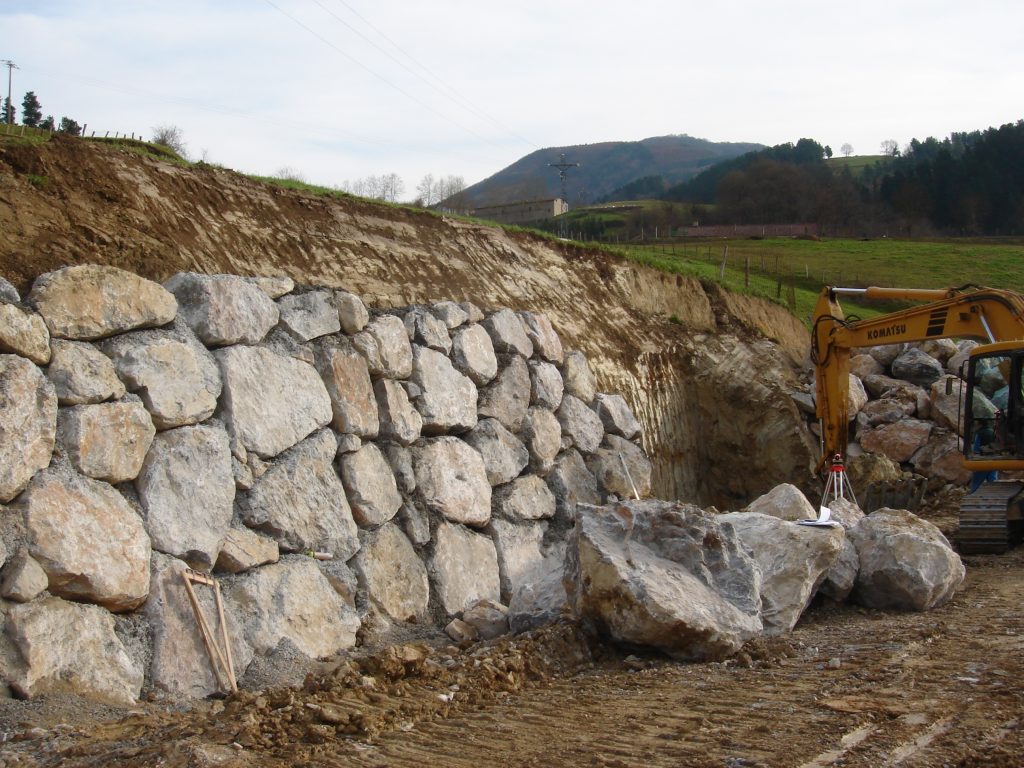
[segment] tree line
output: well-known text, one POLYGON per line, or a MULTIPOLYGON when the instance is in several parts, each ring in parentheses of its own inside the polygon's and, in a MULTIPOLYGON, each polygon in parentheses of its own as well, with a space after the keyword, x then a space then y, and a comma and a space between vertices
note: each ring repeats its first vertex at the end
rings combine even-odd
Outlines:
MULTIPOLYGON (((846 236, 946 234, 1024 235, 1024 120, 987 130, 953 134, 945 139, 912 140, 901 152, 893 140, 883 142, 881 157, 855 173, 846 164, 837 170, 827 162, 832 150, 809 138, 773 147, 717 164, 688 181, 664 191, 659 199, 705 205, 702 224, 759 224, 816 223, 822 232, 846 236)), ((650 189, 657 183, 649 179, 640 186, 650 189)), ((844 144, 841 152, 848 157, 851 148, 844 144)))
MULTIPOLYGON (((21 118, 21 124, 29 127, 64 133, 77 136, 81 134, 82 128, 78 122, 63 115, 58 123, 52 115, 43 116, 42 106, 34 91, 27 91, 22 101, 21 118)), ((0 123, 11 125, 17 124, 17 114, 9 96, 3 99, 3 113, 0 117, 0 123)))

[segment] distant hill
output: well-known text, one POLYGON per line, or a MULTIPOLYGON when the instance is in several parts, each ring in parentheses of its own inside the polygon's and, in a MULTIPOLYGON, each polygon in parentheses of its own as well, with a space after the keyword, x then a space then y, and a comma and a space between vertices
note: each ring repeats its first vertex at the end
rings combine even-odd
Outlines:
POLYGON ((488 178, 467 188, 462 195, 469 207, 476 207, 560 196, 559 170, 549 167, 548 163, 558 163, 563 152, 567 163, 579 163, 579 167, 570 169, 568 175, 567 194, 571 207, 601 200, 616 190, 646 177, 659 177, 667 188, 689 179, 714 164, 762 148, 758 143, 717 143, 683 134, 649 138, 632 142, 615 142, 547 148, 533 152, 488 178))

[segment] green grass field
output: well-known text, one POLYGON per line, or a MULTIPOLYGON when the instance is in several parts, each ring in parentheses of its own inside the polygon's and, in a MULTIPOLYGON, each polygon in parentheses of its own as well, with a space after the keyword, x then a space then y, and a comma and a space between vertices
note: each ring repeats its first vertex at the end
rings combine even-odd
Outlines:
MULTIPOLYGON (((733 240, 620 247, 612 250, 630 259, 672 273, 686 274, 719 282, 736 291, 759 295, 789 306, 799 318, 807 322, 822 286, 941 288, 978 284, 1024 292, 1024 243, 1000 243, 969 241, 829 240, 766 239, 762 240, 733 240)), ((894 306, 845 301, 846 313, 867 317, 893 310, 894 306)))

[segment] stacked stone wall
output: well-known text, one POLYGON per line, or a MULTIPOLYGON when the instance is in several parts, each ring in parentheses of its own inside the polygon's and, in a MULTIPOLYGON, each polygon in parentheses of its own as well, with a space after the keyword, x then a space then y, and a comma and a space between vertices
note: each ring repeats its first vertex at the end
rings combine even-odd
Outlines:
MULTIPOLYGON (((315 659, 352 648, 367 621, 444 625, 483 600, 505 602, 560 560, 574 505, 651 492, 651 465, 640 446, 640 425, 622 396, 600 392, 585 356, 565 349, 546 315, 447 302, 376 311, 345 290, 296 287, 290 279, 181 273, 161 285, 112 267, 83 265, 41 275, 23 300, 9 283, 0 287, 0 679, 19 697, 69 691, 118 702, 133 701, 147 688, 198 698, 219 688, 189 605, 182 575, 189 568, 214 574, 221 584, 236 673, 284 649, 315 659)), ((201 590, 200 599, 212 616, 213 598, 201 590)))

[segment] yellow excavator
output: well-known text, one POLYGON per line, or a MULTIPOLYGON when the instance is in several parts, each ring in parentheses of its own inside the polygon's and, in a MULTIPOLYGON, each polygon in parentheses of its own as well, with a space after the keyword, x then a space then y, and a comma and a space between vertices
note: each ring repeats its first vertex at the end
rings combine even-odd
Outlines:
POLYGON ((1024 376, 1024 297, 1010 291, 970 285, 946 290, 920 289, 824 287, 820 295, 813 315, 811 359, 816 368, 816 412, 822 428, 822 456, 818 471, 824 471, 836 457, 844 458, 849 440, 848 392, 851 349, 943 338, 975 339, 981 343, 972 350, 961 377, 966 392, 961 404, 964 467, 973 472, 986 474, 979 488, 961 502, 957 547, 964 553, 1000 553, 1021 536, 1024 482, 996 477, 998 473, 1024 471, 1024 376), (869 300, 920 302, 908 308, 864 320, 845 316, 837 299, 844 295, 869 300))

